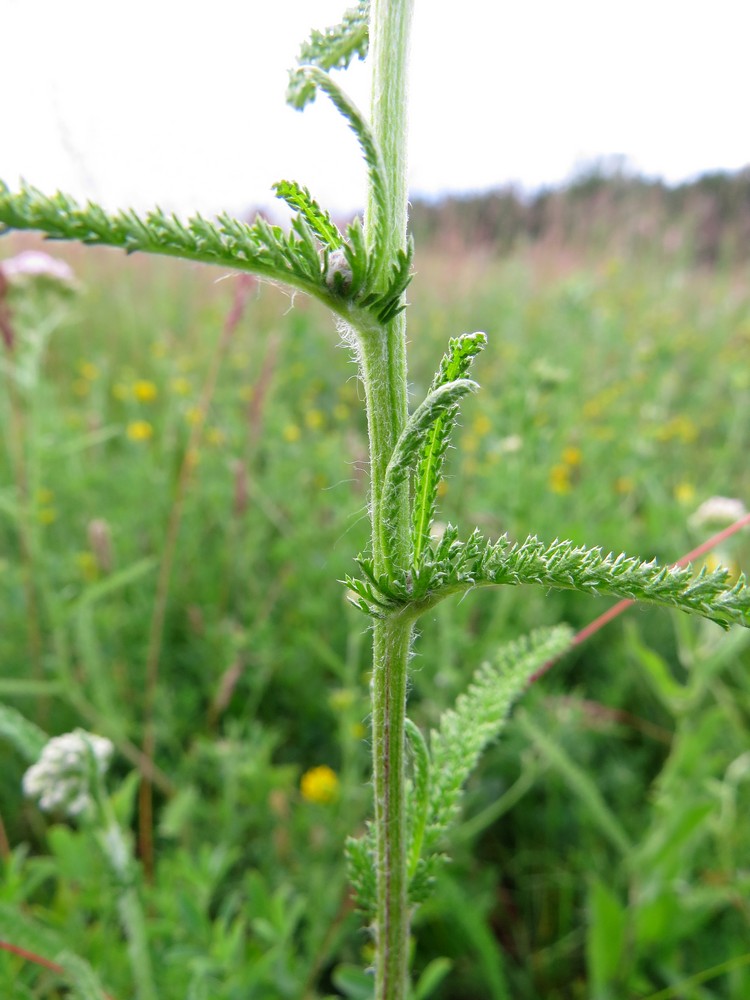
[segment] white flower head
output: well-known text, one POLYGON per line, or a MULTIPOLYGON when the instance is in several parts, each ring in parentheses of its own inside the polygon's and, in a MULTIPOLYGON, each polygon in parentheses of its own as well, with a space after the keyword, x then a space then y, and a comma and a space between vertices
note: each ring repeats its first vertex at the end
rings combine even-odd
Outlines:
POLYGON ((26 796, 36 799, 41 809, 48 812, 59 810, 72 817, 86 812, 93 802, 91 783, 93 778, 106 774, 114 748, 110 740, 87 732, 81 728, 72 732, 53 738, 44 747, 39 761, 27 770, 23 778, 23 789, 26 796))
POLYGON ((747 512, 744 503, 738 499, 720 496, 714 496, 705 501, 690 517, 691 526, 700 528, 709 525, 719 526, 732 524, 744 516, 747 512))

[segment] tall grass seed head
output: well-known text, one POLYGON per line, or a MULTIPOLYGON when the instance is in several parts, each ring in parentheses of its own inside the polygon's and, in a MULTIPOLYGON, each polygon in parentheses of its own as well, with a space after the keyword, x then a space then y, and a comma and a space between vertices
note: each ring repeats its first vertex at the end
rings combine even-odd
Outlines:
POLYGON ((46 812, 59 811, 71 817, 79 816, 87 811, 93 803, 92 780, 95 774, 101 777, 106 773, 114 748, 110 740, 76 728, 73 732, 50 739, 43 749, 39 761, 26 771, 22 780, 23 791, 26 796, 37 800, 41 810, 46 812))

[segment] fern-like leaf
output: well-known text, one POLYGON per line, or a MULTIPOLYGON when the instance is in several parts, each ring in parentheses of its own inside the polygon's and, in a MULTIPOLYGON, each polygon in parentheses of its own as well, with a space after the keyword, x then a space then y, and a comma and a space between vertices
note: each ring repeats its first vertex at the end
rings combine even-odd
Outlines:
MULTIPOLYGON (((395 446, 385 474, 382 498, 383 522, 387 534, 389 526, 397 523, 403 486, 414 469, 425 440, 437 422, 453 411, 462 397, 478 388, 478 384, 468 379, 458 379, 439 386, 430 393, 410 417, 395 446)), ((387 536, 383 539, 387 561, 393 570, 391 548, 387 536)))
POLYGON ((305 66, 300 68, 299 72, 307 76, 312 85, 326 94, 339 112, 345 119, 358 142, 367 167, 370 187, 373 196, 374 208, 372 222, 372 245, 374 249, 372 254, 371 269, 372 274, 378 273, 382 260, 381 249, 384 245, 383 228, 389 216, 390 207, 389 203, 387 177, 383 164, 381 152, 364 116, 342 89, 327 73, 315 66, 305 66))
POLYGON ((493 663, 485 663, 476 671, 466 692, 458 697, 454 708, 444 713, 437 729, 430 733, 431 776, 429 816, 424 841, 426 860, 429 865, 429 855, 436 850, 458 814, 462 790, 485 748, 497 738, 505 725, 511 708, 526 688, 531 677, 548 660, 560 655, 571 644, 572 632, 566 625, 548 629, 541 629, 500 649, 493 663))
POLYGON ((387 324, 407 306, 402 297, 412 277, 411 267, 413 262, 414 250, 413 238, 409 237, 406 250, 398 251, 397 257, 392 265, 387 287, 383 293, 372 293, 361 300, 361 305, 373 310, 382 324, 387 324))
POLYGON ((375 913, 376 901, 375 837, 373 826, 368 823, 365 833, 356 838, 352 837, 347 839, 345 850, 347 863, 348 879, 353 888, 358 908, 365 913, 371 915, 375 913))
POLYGON ((558 540, 547 546, 534 535, 519 543, 514 543, 505 535, 493 544, 475 532, 466 544, 459 542, 452 528, 443 542, 431 547, 420 589, 424 596, 423 611, 450 594, 463 592, 476 586, 537 584, 546 588, 564 589, 649 603, 700 615, 725 627, 735 623, 750 627, 750 590, 743 575, 730 587, 728 569, 720 568, 710 572, 705 567, 695 574, 691 567, 661 566, 654 560, 644 561, 625 555, 606 554, 599 548, 589 548, 558 540))
POLYGON ((280 281, 313 295, 335 308, 337 303, 325 284, 323 267, 317 247, 308 235, 298 228, 289 233, 259 218, 252 225, 222 214, 213 222, 198 215, 185 221, 156 209, 141 217, 131 210, 110 213, 90 202, 83 206, 63 193, 47 196, 27 184, 15 193, 0 181, 0 235, 11 230, 33 230, 42 232, 52 239, 77 241, 120 248, 129 253, 139 251, 173 256, 248 271, 280 281))
MULTIPOLYGON (((321 31, 314 31, 309 40, 302 45, 298 58, 298 67, 315 66, 325 71, 346 68, 356 56, 363 61, 367 55, 369 39, 369 0, 361 0, 358 4, 344 13, 341 23, 321 31)), ((291 69, 287 95, 287 102, 295 108, 302 109, 316 97, 316 86, 300 68, 291 69)))
POLYGON ((423 850, 415 869, 410 872, 409 901, 415 904, 422 902, 429 896, 436 874, 448 857, 440 851, 440 846, 458 815, 464 786, 485 748, 499 736, 506 723, 511 708, 523 692, 536 670, 550 658, 559 655, 570 646, 572 632, 566 625, 550 629, 541 629, 500 649, 494 663, 485 663, 476 672, 466 692, 458 697, 455 708, 443 713, 437 730, 430 734, 431 777, 428 819, 423 842, 423 850))
POLYGON ((427 745, 419 729, 410 719, 405 719, 405 732, 412 755, 413 773, 408 791, 410 838, 408 854, 408 867, 409 877, 413 876, 416 872, 421 853, 429 810, 429 801, 431 774, 431 763, 427 745))
POLYGON ((328 213, 314 200, 307 189, 292 181, 283 180, 272 185, 277 196, 285 201, 291 208, 302 216, 312 231, 327 250, 336 250, 342 248, 344 240, 342 235, 328 213))
MULTIPOLYGON (((536 584, 545 588, 564 589, 652 604, 702 616, 726 628, 734 623, 750 628, 750 590, 744 574, 731 586, 729 571, 722 567, 710 572, 705 567, 695 574, 691 567, 661 566, 654 560, 644 561, 624 555, 604 554, 601 549, 576 546, 573 542, 556 540, 548 546, 532 535, 520 543, 514 543, 505 535, 492 544, 476 529, 467 541, 460 541, 456 527, 449 525, 439 541, 428 543, 419 566, 415 565, 408 576, 409 586, 405 589, 398 575, 386 582, 373 577, 369 582, 370 592, 363 604, 371 615, 376 617, 409 607, 415 619, 450 595, 463 593, 475 587, 536 584)), ((347 581, 350 588, 357 590, 357 581, 347 581)))
MULTIPOLYGON (((369 259, 366 247, 364 232, 361 220, 358 216, 346 229, 347 240, 343 246, 343 251, 350 270, 350 286, 349 293, 352 299, 356 299, 359 294, 366 286, 370 272, 369 259)), ((359 304, 364 306, 366 302, 362 299, 359 304)))
MULTIPOLYGON (((429 542, 431 525, 436 511, 438 487, 440 483, 444 458, 458 413, 458 407, 454 406, 435 421, 422 446, 417 467, 413 508, 413 539, 414 561, 419 565, 423 550, 429 542)), ((431 392, 443 385, 466 376, 474 358, 486 346, 487 340, 485 333, 477 332, 452 339, 431 386, 431 392)))

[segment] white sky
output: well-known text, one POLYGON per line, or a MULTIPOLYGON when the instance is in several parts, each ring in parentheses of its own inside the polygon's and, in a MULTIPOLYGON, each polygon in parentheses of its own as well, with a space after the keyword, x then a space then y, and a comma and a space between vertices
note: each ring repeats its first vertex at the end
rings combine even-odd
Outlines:
MULTIPOLYGON (((341 212, 362 204, 365 178, 353 137, 323 97, 302 114, 285 106, 286 73, 309 29, 337 22, 348 0, 0 0, 0 178, 13 185, 21 176, 45 190, 61 189, 115 206, 161 207, 182 212, 235 211, 272 202, 272 182, 287 177, 308 186, 322 205, 341 212)), ((527 189, 568 178, 577 165, 602 155, 625 154, 642 172, 675 180, 716 168, 735 169, 750 163, 748 40, 750 36, 749 0, 416 0, 412 66, 410 172, 413 195, 495 187, 513 180, 527 189)), ((360 64, 342 82, 359 106, 367 109, 366 69, 360 64)))

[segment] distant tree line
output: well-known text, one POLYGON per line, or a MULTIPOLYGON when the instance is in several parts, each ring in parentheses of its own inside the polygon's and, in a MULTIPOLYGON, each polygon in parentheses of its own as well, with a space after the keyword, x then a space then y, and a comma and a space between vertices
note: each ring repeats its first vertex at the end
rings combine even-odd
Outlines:
POLYGON ((683 256, 690 263, 712 265, 744 262, 750 259, 750 166, 736 173, 714 172, 676 186, 631 174, 618 162, 613 170, 611 163, 598 164, 579 174, 566 185, 527 195, 512 187, 476 194, 447 196, 437 200, 418 199, 412 202, 411 225, 418 245, 443 246, 448 252, 461 252, 470 246, 503 255, 533 243, 598 252, 642 253, 683 256))

